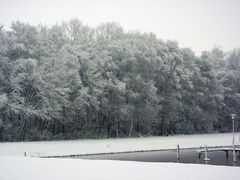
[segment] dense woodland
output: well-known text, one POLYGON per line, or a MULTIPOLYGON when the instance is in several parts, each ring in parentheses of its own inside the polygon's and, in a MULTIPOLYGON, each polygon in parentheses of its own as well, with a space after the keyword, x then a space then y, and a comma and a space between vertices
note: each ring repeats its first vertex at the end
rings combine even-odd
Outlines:
POLYGON ((54 25, 50 27, 43 25, 35 26, 17 21, 12 23, 10 31, 0 26, 0 141, 42 140, 88 138, 94 138, 152 136, 199 133, 226 132, 231 131, 232 124, 230 114, 237 113, 236 130, 240 129, 239 121, 240 111, 240 49, 236 49, 229 52, 224 52, 218 48, 203 52, 200 56, 196 56, 190 48, 179 48, 177 43, 172 41, 163 41, 159 39, 152 33, 125 32, 119 24, 112 22, 102 24, 94 28, 89 27, 77 19, 73 19, 68 22, 54 25))

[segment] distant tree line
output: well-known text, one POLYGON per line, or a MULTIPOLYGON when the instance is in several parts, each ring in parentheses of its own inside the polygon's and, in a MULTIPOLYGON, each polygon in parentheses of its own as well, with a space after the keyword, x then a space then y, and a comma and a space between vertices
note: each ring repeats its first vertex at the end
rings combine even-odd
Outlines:
POLYGON ((231 131, 231 119, 229 114, 237 113, 236 130, 240 129, 239 121, 240 111, 240 49, 236 49, 229 52, 224 52, 218 48, 203 52, 200 56, 196 56, 190 48, 179 48, 177 43, 172 41, 163 41, 159 39, 152 33, 125 32, 119 24, 112 22, 102 24, 95 28, 90 28, 77 19, 73 19, 67 22, 49 27, 42 25, 35 26, 17 21, 12 23, 11 30, 7 31, 1 25, 0 30, 0 141, 48 140, 53 139, 97 138, 139 136, 154 136, 180 134, 223 132, 231 131))

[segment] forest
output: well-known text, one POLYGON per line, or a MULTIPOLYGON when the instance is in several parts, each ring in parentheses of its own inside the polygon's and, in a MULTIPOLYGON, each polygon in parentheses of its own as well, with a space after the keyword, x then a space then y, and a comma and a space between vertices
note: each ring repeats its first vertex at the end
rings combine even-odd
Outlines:
POLYGON ((42 25, 33 25, 17 21, 13 22, 7 31, 3 25, 0 26, 0 141, 33 141, 67 139, 96 138, 138 137, 147 136, 165 136, 178 134, 214 133, 232 131, 232 122, 230 114, 235 112, 236 116, 235 126, 237 132, 240 128, 239 118, 240 114, 240 49, 236 49, 226 52, 217 47, 197 55, 189 48, 180 48, 176 41, 164 41, 160 39, 153 33, 142 33, 135 31, 125 31, 118 23, 112 22, 104 23, 94 27, 90 27, 78 19, 72 20, 50 26, 42 25))

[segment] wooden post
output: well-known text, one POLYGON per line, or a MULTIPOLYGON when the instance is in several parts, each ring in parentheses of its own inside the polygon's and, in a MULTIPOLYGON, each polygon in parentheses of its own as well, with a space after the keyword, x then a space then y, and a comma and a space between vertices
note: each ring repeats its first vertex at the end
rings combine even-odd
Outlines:
POLYGON ((233 162, 235 163, 237 161, 236 158, 235 148, 235 144, 233 144, 233 162))
POLYGON ((235 163, 237 161, 236 159, 235 146, 234 135, 235 131, 234 133, 235 128, 234 125, 234 121, 236 114, 231 114, 232 120, 232 124, 233 138, 232 144, 233 146, 233 162, 235 163))
POLYGON ((207 148, 207 144, 205 147, 205 156, 204 161, 209 161, 210 159, 208 157, 207 153, 208 149, 207 148))
POLYGON ((180 158, 180 147, 181 146, 177 145, 177 160, 181 159, 180 158))
POLYGON ((198 153, 198 158, 201 159, 201 153, 202 152, 198 153))

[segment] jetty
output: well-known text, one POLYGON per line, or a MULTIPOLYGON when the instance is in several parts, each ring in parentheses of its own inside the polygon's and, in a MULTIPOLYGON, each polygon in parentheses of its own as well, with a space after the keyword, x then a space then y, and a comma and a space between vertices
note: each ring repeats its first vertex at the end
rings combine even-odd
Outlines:
MULTIPOLYGON (((226 154, 226 158, 228 158, 228 153, 234 150, 233 149, 232 147, 224 147, 222 148, 207 148, 207 152, 222 151, 224 151, 226 154)), ((198 154, 199 159, 204 152, 205 154, 206 149, 204 148, 205 149, 200 149, 196 150, 198 154)), ((235 152, 240 154, 240 147, 235 147, 235 152)))

